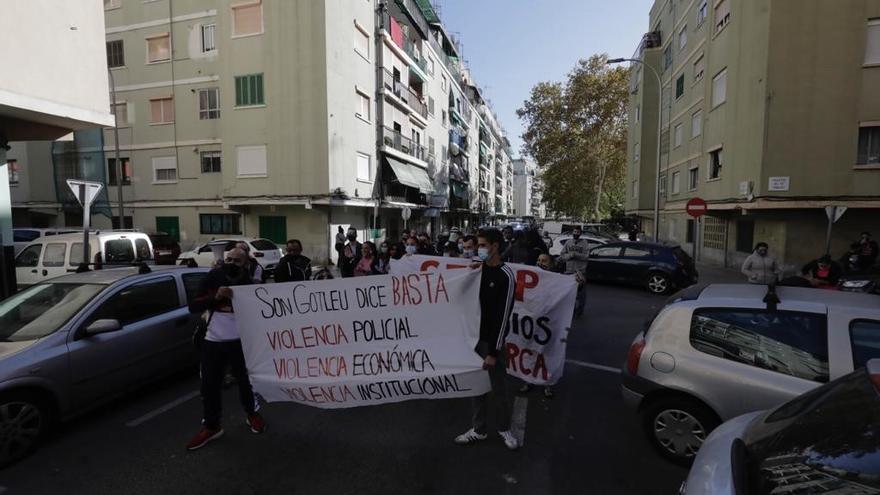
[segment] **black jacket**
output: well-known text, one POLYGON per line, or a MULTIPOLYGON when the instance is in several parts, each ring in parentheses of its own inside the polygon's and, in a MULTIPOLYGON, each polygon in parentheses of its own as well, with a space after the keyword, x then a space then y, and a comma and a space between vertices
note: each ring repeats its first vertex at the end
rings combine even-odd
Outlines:
POLYGON ((275 269, 274 274, 274 281, 280 282, 302 281, 311 279, 311 272, 310 259, 301 255, 295 256, 290 254, 283 256, 275 269))
POLYGON ((344 247, 340 254, 339 264, 341 276, 344 277, 352 277, 354 274, 354 270, 362 256, 362 244, 356 241, 354 242, 350 242, 344 247), (351 258, 346 257, 344 253, 350 246, 354 256, 351 258))
POLYGON ((475 350, 481 357, 492 356, 497 356, 503 345, 506 336, 507 326, 512 311, 514 300, 515 276, 511 268, 503 264, 496 267, 491 267, 484 265, 481 269, 481 283, 479 295, 481 311, 480 326, 480 336, 475 350))

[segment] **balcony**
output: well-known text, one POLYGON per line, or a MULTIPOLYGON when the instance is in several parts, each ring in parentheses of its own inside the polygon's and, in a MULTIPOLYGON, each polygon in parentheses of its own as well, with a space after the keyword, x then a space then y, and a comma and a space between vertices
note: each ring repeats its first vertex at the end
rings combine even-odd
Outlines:
POLYGON ((404 136, 399 132, 393 129, 386 127, 382 127, 382 137, 383 145, 404 153, 424 162, 427 158, 427 152, 425 147, 404 136))
POLYGON ((456 129, 449 129, 449 141, 450 145, 454 145, 458 147, 461 154, 466 154, 468 150, 468 145, 469 145, 466 134, 463 133, 456 129))
POLYGON ((395 79, 393 74, 387 69, 382 68, 382 84, 384 89, 388 92, 392 93, 409 106, 414 111, 426 119, 428 115, 428 109, 423 97, 405 84, 400 79, 395 79))
POLYGON ((426 78, 427 66, 427 62, 421 53, 421 38, 414 36, 408 36, 404 31, 404 25, 392 16, 386 13, 382 17, 382 27, 389 35, 395 45, 405 52, 408 57, 413 60, 420 71, 419 77, 424 80, 426 78))
POLYGON ((424 16, 422 9, 418 6, 414 0, 396 0, 397 5, 405 12, 416 29, 420 31, 423 37, 430 37, 430 31, 428 23, 424 16))

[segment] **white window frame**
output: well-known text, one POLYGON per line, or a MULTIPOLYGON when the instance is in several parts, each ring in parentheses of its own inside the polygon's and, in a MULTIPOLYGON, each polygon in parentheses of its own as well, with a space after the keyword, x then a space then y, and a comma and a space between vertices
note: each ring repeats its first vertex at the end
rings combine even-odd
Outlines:
POLYGON ((371 119, 372 111, 371 107, 372 103, 368 94, 356 87, 355 91, 357 98, 357 102, 355 114, 359 119, 372 123, 371 119), (366 109, 364 109, 364 104, 366 101, 366 109), (366 115, 363 113, 366 112, 366 115))
POLYGON ((241 2, 230 6, 231 12, 231 29, 232 33, 231 38, 234 39, 262 35, 265 31, 265 18, 263 9, 262 0, 251 0, 249 1, 241 2), (260 10, 260 28, 259 32, 240 34, 235 33, 235 20, 236 10, 243 8, 252 7, 259 4, 260 10))
POLYGON ((222 151, 220 150, 206 150, 199 152, 199 167, 200 173, 204 174, 209 173, 222 173, 223 164, 222 151), (215 158, 220 158, 220 170, 213 170, 205 171, 203 165, 202 161, 204 157, 215 158))
POLYGON ((864 66, 876 66, 880 65, 880 18, 868 19, 867 25, 866 40, 864 66))
POLYGON ((152 157, 152 184, 173 184, 178 182, 178 173, 177 160, 175 156, 165 156, 161 157, 152 157), (157 173, 160 170, 174 170, 174 179, 157 179, 157 173), (167 166, 160 166, 164 163, 167 164, 173 163, 173 167, 167 166))
POLYGON ((706 182, 715 181, 721 179, 721 172, 723 169, 724 164, 723 155, 723 147, 719 146, 708 151, 708 164, 706 178, 706 182), (715 153, 718 153, 719 158, 719 162, 718 175, 713 177, 713 167, 712 158, 715 153))
POLYGON ((210 24, 204 24, 200 26, 200 47, 201 53, 211 53, 217 51, 216 40, 216 26, 215 22, 210 24), (207 41, 206 34, 210 32, 210 47, 207 41))
POLYGON ((356 180, 359 182, 368 183, 372 183, 372 156, 366 153, 358 152, 356 154, 356 180), (366 158, 366 175, 362 174, 362 160, 366 158))
POLYGON ((160 104, 160 107, 162 116, 162 120, 158 121, 153 121, 153 115, 152 108, 153 102, 163 102, 166 100, 171 100, 172 114, 175 114, 176 109, 174 107, 174 99, 172 95, 168 95, 149 99, 150 109, 150 125, 160 125, 173 124, 175 121, 175 119, 167 120, 164 110, 164 104, 160 104))
POLYGON ((699 180, 699 164, 694 164, 696 165, 691 165, 688 169, 688 174, 687 178, 688 182, 688 191, 690 192, 694 191, 698 188, 699 180), (696 170, 696 179, 692 182, 691 180, 692 172, 693 174, 696 170))
POLYGON ((680 193, 680 171, 676 170, 671 174, 672 178, 671 189, 671 194, 676 195, 680 193))
POLYGON ((697 27, 701 26, 706 20, 708 17, 708 0, 703 0, 698 4, 697 11, 697 27))
POLYGON ((171 35, 168 31, 163 33, 157 33, 145 37, 146 51, 145 57, 147 65, 152 64, 156 64, 168 62, 172 59, 171 35), (168 44, 168 58, 152 60, 150 58, 150 41, 165 38, 168 44))
POLYGON ((693 65, 694 69, 694 77, 693 79, 694 83, 701 81, 704 77, 705 71, 705 59, 704 54, 701 54, 695 61, 693 65))
POLYGON ((691 132, 692 130, 691 138, 699 137, 702 133, 702 109, 695 111, 691 116, 691 132))
POLYGON ((217 87, 212 87, 210 88, 200 88, 197 92, 197 100, 198 116, 199 120, 215 120, 220 118, 221 114, 219 88, 217 87), (201 105, 202 104, 202 100, 201 96, 203 92, 210 92, 212 91, 216 93, 216 99, 217 107, 215 108, 208 107, 203 109, 201 105), (212 117, 210 116, 212 111, 216 111, 216 116, 212 117), (207 116, 202 117, 203 112, 207 116))
POLYGON ((712 79, 712 96, 711 104, 713 109, 718 107, 726 102, 727 84, 727 67, 718 72, 712 79), (717 83, 722 77, 724 82, 723 89, 723 94, 720 100, 716 98, 717 90, 717 83))
POLYGON ((235 146, 236 153, 235 158, 236 177, 241 178, 263 178, 268 177, 268 152, 267 147, 264 143, 259 145, 255 145, 235 146), (241 168, 241 160, 243 152, 248 153, 262 153, 263 157, 263 165, 265 168, 263 172, 258 171, 246 173, 243 174, 241 168))
POLYGON ((687 26, 686 24, 679 30, 678 37, 678 47, 680 51, 686 47, 688 39, 687 34, 687 26))
POLYGON ((441 77, 441 89, 442 91, 446 91, 447 89, 447 78, 445 74, 442 74, 441 77))
POLYGON ((717 0, 714 5, 713 9, 714 31, 715 34, 719 33, 730 23, 731 13, 730 11, 731 7, 731 0, 717 0), (726 15, 722 16, 720 23, 718 17, 718 7, 726 2, 727 11, 726 15))
POLYGON ((370 62, 370 52, 371 38, 369 33, 355 18, 354 23, 355 30, 354 47, 354 51, 357 53, 367 61, 370 62), (360 39, 365 39, 365 53, 360 50, 358 46, 359 36, 360 35, 360 39))
POLYGON ((679 123, 674 126, 674 140, 673 149, 677 148, 681 146, 683 141, 683 123, 679 123))

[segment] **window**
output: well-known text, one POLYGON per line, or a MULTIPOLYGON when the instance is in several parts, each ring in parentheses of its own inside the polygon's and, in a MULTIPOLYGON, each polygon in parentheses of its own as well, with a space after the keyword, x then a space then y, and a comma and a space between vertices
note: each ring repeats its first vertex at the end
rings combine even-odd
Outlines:
POLYGON ((134 249, 131 240, 127 239, 118 239, 114 240, 105 241, 103 248, 104 260, 107 263, 129 263, 133 262, 135 258, 134 249))
POLYGON ((692 191, 696 189, 698 185, 699 169, 698 167, 694 167, 689 169, 688 174, 688 191, 692 191))
POLYGON ((207 25, 202 25, 200 29, 201 37, 201 52, 206 53, 211 52, 216 50, 215 36, 216 28, 216 24, 209 24, 207 25))
POLYGON ((708 16, 708 4, 707 0, 701 0, 698 5, 696 21, 697 19, 697 25, 700 26, 705 21, 708 16))
POLYGON ((207 276, 206 272, 200 273, 189 273, 181 275, 187 299, 187 301, 191 301, 198 297, 202 294, 202 288, 207 276))
POLYGON ((220 118, 220 111, 219 88, 206 88, 199 90, 199 120, 205 120, 216 119, 220 118))
POLYGON ((177 284, 172 276, 158 280, 131 286, 125 287, 102 304, 89 319, 87 324, 100 319, 116 319, 124 326, 172 311, 180 307, 177 284))
POLYGON ((666 193, 667 182, 667 178, 666 175, 661 175, 660 179, 659 188, 660 197, 665 197, 666 193))
POLYGON ((696 112, 692 116, 692 137, 696 137, 701 135, 702 119, 702 114, 701 110, 696 112))
POLYGON ((64 262, 66 249, 66 243, 49 243, 46 247, 43 257, 43 267, 57 267, 64 266, 64 262))
POLYGON ((177 168, 176 157, 155 157, 152 159, 153 173, 153 183, 172 183, 177 181, 177 168))
POLYGON ((638 162, 640 158, 640 142, 639 144, 638 142, 634 144, 633 149, 633 160, 634 162, 638 162))
POLYGON ((369 61, 370 53, 370 49, 369 33, 365 30, 355 21, 354 28, 354 50, 369 61))
POLYGON ((132 216, 124 215, 122 224, 120 224, 119 217, 120 216, 116 215, 111 218, 111 224, 113 229, 119 229, 123 228, 125 229, 129 229, 133 228, 133 220, 132 216))
POLYGON ((264 105, 263 78, 263 73, 235 77, 236 106, 240 107, 243 106, 264 105))
POLYGON ((867 65, 880 64, 880 18, 869 20, 867 26, 866 46, 864 64, 867 65))
POLYGON ((235 214, 200 214, 200 234, 241 234, 239 225, 240 221, 239 215, 235 214))
POLYGON ((681 74, 676 81, 675 98, 677 99, 683 96, 684 92, 684 81, 685 77, 684 74, 681 74))
POLYGON ((123 40, 106 41, 107 63, 109 68, 125 67, 123 44, 123 40))
POLYGON ((356 91, 357 105, 356 115, 361 118, 366 120, 370 120, 370 101, 369 97, 360 91, 356 91))
POLYGON ((128 125, 127 106, 127 102, 117 102, 111 104, 112 109, 115 116, 115 121, 117 126, 122 127, 128 125))
POLYGON ((677 171, 672 173, 672 184, 671 186, 672 190, 672 194, 678 194, 680 191, 680 173, 681 172, 677 171))
POLYGON ((104 0, 104 9, 107 10, 113 9, 120 8, 122 0, 104 0))
POLYGON ((150 123, 155 124, 159 124, 174 123, 174 112, 173 97, 150 99, 151 120, 150 123))
POLYGON ((589 256, 592 257, 616 257, 620 256, 622 248, 618 246, 601 246, 603 247, 598 247, 591 250, 589 256))
POLYGON ((862 320, 854 320, 850 326, 850 330, 854 369, 858 369, 864 367, 869 359, 880 358, 880 321, 862 320))
POLYGON ((694 82, 698 82, 703 78, 705 70, 705 64, 704 57, 702 54, 694 63, 694 82))
POLYGON ((720 147, 719 149, 714 150, 709 153, 709 180, 721 178, 720 177, 723 161, 723 151, 720 147))
POLYGON ((632 247, 626 247, 623 253, 623 257, 628 258, 645 258, 649 257, 653 254, 650 249, 644 249, 632 247))
POLYGON ((39 257, 42 251, 42 244, 35 244, 27 247, 16 256, 15 261, 15 267, 34 267, 38 266, 39 257))
POLYGON ((683 50, 685 47, 687 43, 687 25, 686 25, 682 27, 683 28, 679 31, 678 38, 679 42, 678 44, 679 50, 683 50))
POLYGON ((428 97, 428 111, 429 115, 433 116, 435 112, 435 101, 433 97, 429 96, 428 97))
POLYGON ((687 219, 686 230, 686 243, 694 243, 695 239, 696 229, 696 223, 694 219, 687 219))
POLYGON ((715 31, 716 33, 721 31, 730 21, 730 0, 721 0, 714 6, 715 31))
MULTIPOLYGON (((132 177, 132 169, 129 157, 120 157, 122 165, 122 185, 130 185, 132 177)), ((110 158, 107 160, 108 166, 108 184, 112 186, 118 186, 117 177, 117 164, 115 158, 110 158)))
POLYGON ((441 90, 446 91, 447 87, 447 79, 445 75, 446 74, 442 75, 441 84, 441 90))
POLYGON ((267 177, 267 154, 265 145, 259 145, 257 146, 240 146, 236 148, 236 159, 237 173, 238 177, 267 177))
POLYGON ((262 5, 260 0, 232 5, 233 29, 232 37, 236 37, 259 34, 263 33, 263 18, 262 5))
POLYGON ((147 46, 147 63, 153 63, 170 60, 170 37, 169 33, 162 33, 146 38, 147 46))
POLYGON ((880 126, 864 126, 859 129, 858 149, 857 164, 863 165, 868 164, 880 164, 880 126))
POLYGON ((81 242, 71 243, 69 261, 69 266, 75 267, 83 262, 83 243, 81 242))
POLYGON ((201 173, 219 173, 222 169, 222 151, 202 151, 200 153, 201 173))
POLYGON ((361 153, 357 153, 357 179, 361 181, 369 182, 371 179, 371 169, 370 165, 371 159, 370 155, 365 154, 361 153))
POLYGON ((829 377, 826 321, 824 315, 786 311, 770 311, 755 309, 716 308, 695 310, 692 318, 690 340, 693 347, 702 352, 724 359, 812 381, 827 382, 829 377))
POLYGON ((737 238, 736 239, 736 251, 744 253, 752 253, 754 248, 754 220, 738 220, 736 223, 737 238))
POLYGON ((639 196, 639 183, 638 179, 637 179, 633 181, 632 188, 632 195, 633 199, 637 199, 639 196))
POLYGON ((447 123, 447 111, 445 110, 441 110, 441 121, 443 126, 446 127, 447 123))
POLYGON ((427 62, 428 74, 432 76, 435 72, 435 62, 433 58, 429 56, 427 58, 427 62))
POLYGON ((683 125, 680 123, 675 125, 674 130, 674 148, 681 146, 683 138, 683 125))
POLYGON ((718 106, 726 101, 727 72, 725 68, 713 78, 712 103, 713 108, 718 106))
POLYGON ((635 122, 640 122, 640 105, 636 105, 635 110, 635 122))
POLYGON ((664 49, 663 54, 663 72, 667 69, 672 66, 672 57, 671 44, 664 49))
POLYGON ((13 159, 14 160, 7 160, 8 176, 9 186, 18 186, 20 179, 20 170, 19 166, 18 161, 13 159))

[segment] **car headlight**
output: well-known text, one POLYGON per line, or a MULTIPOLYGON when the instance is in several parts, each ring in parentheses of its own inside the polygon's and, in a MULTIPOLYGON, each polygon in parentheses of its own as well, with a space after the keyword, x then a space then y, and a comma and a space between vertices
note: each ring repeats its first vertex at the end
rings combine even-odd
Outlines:
POLYGON ((842 287, 847 288, 862 288, 870 284, 872 282, 869 280, 848 280, 843 282, 842 287))

